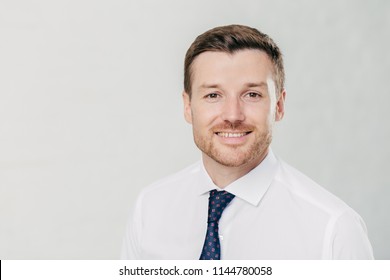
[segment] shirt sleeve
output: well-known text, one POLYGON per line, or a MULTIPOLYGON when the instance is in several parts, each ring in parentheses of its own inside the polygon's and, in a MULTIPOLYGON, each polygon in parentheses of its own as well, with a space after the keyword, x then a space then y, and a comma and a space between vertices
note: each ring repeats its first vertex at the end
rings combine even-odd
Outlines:
POLYGON ((364 222, 360 216, 356 213, 352 211, 347 211, 339 216, 336 220, 334 224, 333 236, 332 241, 330 245, 332 254, 331 259, 338 259, 355 260, 360 259, 365 260, 374 259, 372 247, 368 238, 366 226, 364 222))
POLYGON ((124 260, 134 260, 141 259, 140 246, 141 229, 142 225, 141 212, 141 203, 139 197, 129 217, 129 221, 128 221, 122 246, 121 259, 124 260))

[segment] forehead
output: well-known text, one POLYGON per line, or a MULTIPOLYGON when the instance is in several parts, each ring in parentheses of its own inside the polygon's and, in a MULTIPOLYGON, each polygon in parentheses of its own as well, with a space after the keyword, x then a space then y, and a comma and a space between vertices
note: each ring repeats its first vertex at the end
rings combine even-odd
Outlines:
POLYGON ((267 54, 260 50, 245 49, 232 53, 207 51, 199 55, 194 61, 192 67, 192 87, 196 87, 204 83, 216 83, 220 84, 235 83, 239 84, 246 83, 258 83, 267 81, 273 75, 273 65, 267 54))

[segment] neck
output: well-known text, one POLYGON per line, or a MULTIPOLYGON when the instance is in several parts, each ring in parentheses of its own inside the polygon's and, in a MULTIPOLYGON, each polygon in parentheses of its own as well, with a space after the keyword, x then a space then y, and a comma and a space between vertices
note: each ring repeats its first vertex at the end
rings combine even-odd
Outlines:
POLYGON ((205 154, 202 155, 204 165, 207 172, 215 185, 221 188, 224 188, 233 182, 242 177, 248 173, 262 162, 268 153, 268 148, 262 156, 252 161, 239 166, 235 167, 226 166, 217 162, 205 154))

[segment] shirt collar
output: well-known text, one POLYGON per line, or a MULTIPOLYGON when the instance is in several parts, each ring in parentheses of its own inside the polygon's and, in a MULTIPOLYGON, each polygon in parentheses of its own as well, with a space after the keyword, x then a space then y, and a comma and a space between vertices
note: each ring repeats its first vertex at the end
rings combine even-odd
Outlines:
MULTIPOLYGON (((223 190, 233 194, 237 197, 255 206, 258 205, 272 182, 278 167, 278 161, 270 148, 267 155, 261 163, 247 174, 228 185, 223 190)), ((209 192, 209 191, 214 189, 221 190, 220 188, 215 185, 205 169, 203 163, 201 163, 199 182, 198 189, 198 194, 201 195, 209 192)))

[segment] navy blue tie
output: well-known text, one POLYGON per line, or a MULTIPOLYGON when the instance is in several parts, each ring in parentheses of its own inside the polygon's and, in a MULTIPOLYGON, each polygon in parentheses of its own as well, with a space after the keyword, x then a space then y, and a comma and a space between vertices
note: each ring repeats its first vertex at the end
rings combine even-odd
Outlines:
POLYGON ((208 223, 206 236, 202 252, 199 260, 219 260, 221 256, 221 252, 219 236, 219 230, 218 226, 222 213, 227 206, 232 200, 235 196, 225 191, 212 190, 210 193, 209 200, 208 219, 207 223, 208 223))

